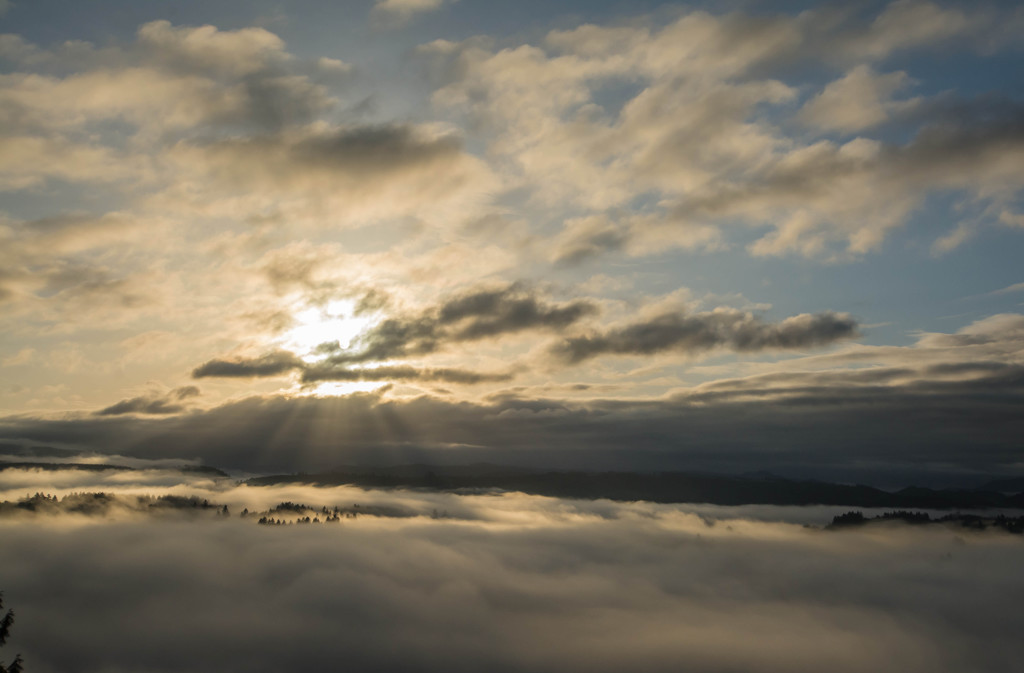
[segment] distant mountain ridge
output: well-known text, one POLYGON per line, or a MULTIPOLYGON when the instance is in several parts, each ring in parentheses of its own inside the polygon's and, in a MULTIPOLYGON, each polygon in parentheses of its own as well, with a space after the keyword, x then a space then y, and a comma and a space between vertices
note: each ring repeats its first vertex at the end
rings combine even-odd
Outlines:
POLYGON ((0 461, 0 472, 12 469, 35 469, 47 471, 55 471, 70 470, 96 472, 107 471, 138 471, 146 469, 157 469, 185 473, 197 473, 220 477, 229 477, 227 473, 215 467, 196 465, 188 465, 168 467, 149 467, 145 468, 113 464, 97 463, 49 462, 27 461, 0 461))
POLYGON ((479 464, 460 466, 405 465, 389 467, 343 467, 329 472, 255 477, 244 483, 254 486, 300 483, 326 486, 346 484, 374 488, 420 488, 445 491, 485 490, 517 491, 544 496, 625 501, 642 500, 664 503, 704 503, 722 505, 834 505, 858 507, 952 509, 1024 508, 1024 492, 1008 494, 996 490, 907 488, 896 491, 886 491, 866 485, 848 485, 806 480, 793 480, 762 472, 736 476, 682 472, 640 473, 616 472, 545 471, 479 464))

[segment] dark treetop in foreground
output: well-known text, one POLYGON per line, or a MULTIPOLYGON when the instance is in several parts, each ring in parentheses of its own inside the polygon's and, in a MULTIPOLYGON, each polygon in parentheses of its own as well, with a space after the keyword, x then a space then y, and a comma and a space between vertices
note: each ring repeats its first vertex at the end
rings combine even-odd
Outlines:
MULTIPOLYGON (((12 610, 8 610, 0 620, 0 646, 4 645, 9 635, 10 629, 14 622, 14 614, 12 610)), ((19 653, 8 667, 0 663, 0 673, 21 673, 22 669, 22 660, 19 653)), ((3 595, 0 591, 0 613, 2 613, 3 607, 3 595)))

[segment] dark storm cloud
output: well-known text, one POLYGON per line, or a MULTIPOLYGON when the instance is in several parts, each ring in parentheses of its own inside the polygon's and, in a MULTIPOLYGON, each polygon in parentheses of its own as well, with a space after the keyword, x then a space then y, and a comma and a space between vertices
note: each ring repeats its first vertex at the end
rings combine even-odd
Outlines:
POLYGON ((689 315, 677 313, 668 313, 601 333, 568 338, 552 347, 552 354, 572 365, 605 354, 628 355, 651 355, 669 351, 695 353, 715 348, 726 348, 741 352, 818 347, 859 336, 857 321, 848 315, 830 312, 794 316, 777 323, 767 323, 748 312, 726 309, 689 315))
POLYGON ((288 351, 278 350, 256 358, 246 359, 242 358, 229 360, 221 359, 213 359, 195 368, 192 373, 193 378, 217 377, 232 378, 249 378, 273 376, 277 376, 303 367, 305 363, 294 354, 288 351))
POLYGON ((468 497, 308 488, 260 493, 265 499, 325 502, 346 507, 389 499, 422 511, 451 509, 457 520, 348 518, 337 524, 267 527, 236 517, 214 521, 94 521, 92 525, 60 527, 60 520, 5 523, 0 555, 5 603, 18 613, 9 646, 24 654, 27 670, 43 673, 77 670, 144 670, 158 673, 337 669, 456 673, 572 670, 719 673, 723 671, 864 673, 898 667, 908 673, 1000 673, 1013 669, 1021 658, 1019 541, 1002 536, 905 527, 835 532, 705 514, 701 510, 638 504, 587 503, 517 495, 468 497))
POLYGON ((200 395, 200 390, 194 386, 186 386, 175 389, 164 395, 146 395, 124 400, 96 412, 99 416, 111 416, 135 413, 153 415, 175 414, 185 410, 186 406, 181 402, 200 395))

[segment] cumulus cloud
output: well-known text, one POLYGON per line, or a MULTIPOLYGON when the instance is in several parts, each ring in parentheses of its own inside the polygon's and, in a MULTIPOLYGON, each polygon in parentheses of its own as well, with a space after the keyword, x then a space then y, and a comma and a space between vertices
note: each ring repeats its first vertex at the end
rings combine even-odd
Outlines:
POLYGON ((604 354, 631 355, 649 355, 669 351, 696 353, 716 348, 726 348, 741 352, 818 347, 859 336, 858 324, 850 315, 831 312, 793 316, 775 324, 767 323, 748 312, 729 309, 718 309, 714 311, 694 314, 667 313, 639 322, 624 325, 604 332, 566 338, 551 348, 555 356, 573 365, 604 354))
POLYGON ((195 27, 175 27, 167 20, 159 20, 144 24, 138 30, 138 41, 141 48, 155 59, 172 67, 192 72, 210 72, 231 76, 241 76, 258 72, 269 64, 285 62, 291 58, 285 50, 285 43, 276 35, 262 28, 245 28, 233 31, 222 31, 211 25, 195 27))
POLYGON ((985 35, 1013 16, 988 10, 974 15, 924 2, 896 2, 867 17, 818 9, 793 18, 690 12, 665 27, 588 25, 550 33, 543 44, 491 50, 480 41, 430 43, 421 51, 440 60, 436 103, 465 114, 468 121, 483 129, 494 153, 503 158, 545 210, 556 209, 567 224, 556 240, 554 260, 572 262, 605 252, 646 255, 674 248, 695 249, 714 246, 740 222, 762 233, 748 248, 754 255, 799 255, 829 260, 874 250, 933 194, 963 191, 992 205, 1006 203, 1021 189, 1021 181, 1006 170, 1019 161, 1020 143, 1012 118, 992 119, 982 112, 989 104, 977 101, 979 119, 951 126, 935 100, 893 98, 913 80, 905 71, 878 73, 873 65, 891 53, 959 40, 981 46, 985 35), (795 117, 826 131, 864 133, 895 119, 914 124, 918 134, 904 143, 863 134, 840 146, 831 139, 785 133, 801 91, 772 76, 794 59, 828 59, 845 74, 805 100, 795 117), (615 214, 641 197, 659 204, 641 216, 615 214))
POLYGON ((0 118, 7 138, 0 156, 0 189, 21 189, 49 184, 54 180, 145 185, 151 208, 194 218, 198 213, 242 217, 271 210, 321 222, 329 211, 332 224, 345 223, 344 212, 361 219, 441 213, 453 218, 484 201, 496 184, 485 164, 463 151, 461 137, 451 129, 432 124, 339 124, 322 120, 337 104, 338 82, 352 67, 331 58, 306 62, 291 55, 279 37, 263 29, 219 30, 212 26, 176 27, 163 20, 142 25, 133 44, 110 47, 101 54, 91 46, 78 58, 28 47, 62 63, 59 75, 39 73, 31 58, 20 63, 25 69, 0 76, 0 118), (113 122, 124 122, 134 134, 130 144, 107 144, 96 130, 113 122))
POLYGON ((800 113, 803 120, 822 128, 853 132, 879 124, 888 120, 893 108, 907 107, 907 102, 893 103, 890 96, 907 85, 909 79, 905 72, 899 71, 886 74, 875 73, 869 66, 862 65, 855 68, 841 78, 827 85, 824 90, 806 103, 800 113))
POLYGON ((334 104, 325 87, 318 81, 319 67, 302 63, 289 54, 278 36, 257 27, 224 32, 212 26, 176 27, 164 20, 141 25, 134 44, 111 47, 101 53, 89 44, 84 44, 85 54, 64 54, 58 49, 46 52, 32 45, 20 49, 35 55, 23 63, 27 70, 4 75, 0 83, 0 115, 13 130, 60 133, 105 120, 123 120, 135 126, 144 138, 211 126, 222 131, 243 127, 279 129, 284 124, 309 122, 334 104), (44 54, 71 72, 60 76, 32 72, 32 67, 44 54))

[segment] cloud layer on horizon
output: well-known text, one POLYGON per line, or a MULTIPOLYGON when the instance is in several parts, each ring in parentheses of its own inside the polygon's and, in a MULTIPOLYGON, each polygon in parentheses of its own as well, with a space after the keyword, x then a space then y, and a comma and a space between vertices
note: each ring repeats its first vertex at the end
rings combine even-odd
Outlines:
POLYGON ((199 458, 215 466, 262 471, 304 471, 329 469, 343 463, 488 462, 608 469, 697 469, 728 472, 768 468, 786 473, 831 478, 856 475, 867 480, 887 480, 900 473, 926 478, 1019 473, 1020 405, 1024 402, 1023 317, 1009 314, 980 322, 952 334, 924 334, 913 347, 852 346, 829 354, 804 356, 798 369, 789 361, 761 364, 762 372, 686 387, 657 399, 578 398, 553 396, 527 387, 508 388, 473 403, 438 394, 392 399, 382 391, 338 397, 252 397, 171 417, 99 416, 57 419, 10 417, 0 422, 0 439, 57 445, 148 458, 199 458))

